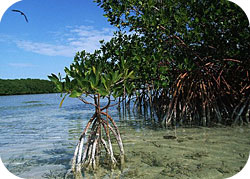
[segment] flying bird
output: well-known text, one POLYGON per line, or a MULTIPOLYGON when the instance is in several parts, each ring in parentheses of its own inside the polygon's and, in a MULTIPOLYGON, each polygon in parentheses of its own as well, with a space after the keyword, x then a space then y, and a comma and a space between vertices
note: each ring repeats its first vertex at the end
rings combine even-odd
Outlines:
POLYGON ((18 12, 22 15, 23 15, 27 23, 28 23, 28 21, 27 17, 22 11, 13 9, 12 11, 14 12, 18 12))

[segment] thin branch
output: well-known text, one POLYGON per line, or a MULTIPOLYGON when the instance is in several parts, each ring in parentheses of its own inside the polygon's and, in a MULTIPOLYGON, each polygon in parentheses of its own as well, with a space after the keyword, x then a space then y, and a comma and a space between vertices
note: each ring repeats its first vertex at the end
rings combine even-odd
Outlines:
POLYGON ((222 59, 225 61, 231 61, 239 63, 243 63, 241 61, 234 59, 222 59))
POLYGON ((103 107, 99 110, 101 111, 108 108, 110 106, 111 100, 109 95, 108 100, 108 102, 106 106, 103 107))
POLYGON ((77 98, 86 104, 89 104, 94 106, 97 107, 97 105, 89 102, 84 99, 85 98, 79 97, 77 98))
POLYGON ((112 104, 108 106, 106 106, 102 108, 101 109, 102 112, 103 110, 108 108, 111 107, 115 106, 125 100, 125 98, 123 98, 123 99, 116 103, 112 104))

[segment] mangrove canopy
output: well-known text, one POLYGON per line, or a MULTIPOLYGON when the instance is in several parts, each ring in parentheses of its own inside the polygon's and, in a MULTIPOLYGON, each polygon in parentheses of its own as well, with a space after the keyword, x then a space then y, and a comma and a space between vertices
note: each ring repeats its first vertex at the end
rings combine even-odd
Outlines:
POLYGON ((147 112, 149 107, 153 112, 164 125, 188 124, 203 125, 205 126, 217 123, 230 124, 238 124, 249 123, 249 100, 250 82, 249 78, 250 60, 250 31, 248 19, 243 11, 234 3, 224 0, 216 0, 212 1, 204 0, 179 1, 163 0, 127 0, 111 1, 97 0, 98 5, 104 10, 106 16, 111 24, 117 27, 122 31, 129 31, 117 39, 116 51, 113 51, 114 55, 125 57, 129 69, 133 69, 135 77, 140 77, 134 80, 135 89, 134 94, 137 98, 136 103, 147 112))

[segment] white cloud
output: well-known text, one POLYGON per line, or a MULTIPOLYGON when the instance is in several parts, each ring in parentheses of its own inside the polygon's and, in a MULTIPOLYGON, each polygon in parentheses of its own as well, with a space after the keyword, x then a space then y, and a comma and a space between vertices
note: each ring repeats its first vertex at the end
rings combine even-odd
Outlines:
POLYGON ((40 54, 51 56, 58 56, 73 57, 77 51, 80 51, 85 50, 88 52, 93 52, 100 47, 100 42, 98 41, 103 40, 107 41, 111 39, 113 35, 114 29, 110 28, 95 29, 93 26, 80 26, 76 27, 68 26, 66 27, 67 31, 59 36, 57 35, 61 33, 58 33, 55 38, 60 40, 55 40, 55 43, 49 43, 29 41, 25 40, 21 41, 16 41, 16 45, 20 48, 25 49, 23 50, 29 51, 40 54))
POLYGON ((23 49, 27 51, 29 51, 40 54, 44 55, 53 56, 72 56, 73 50, 69 46, 65 45, 58 45, 46 43, 35 42, 27 41, 17 41, 16 43, 18 47, 23 49))

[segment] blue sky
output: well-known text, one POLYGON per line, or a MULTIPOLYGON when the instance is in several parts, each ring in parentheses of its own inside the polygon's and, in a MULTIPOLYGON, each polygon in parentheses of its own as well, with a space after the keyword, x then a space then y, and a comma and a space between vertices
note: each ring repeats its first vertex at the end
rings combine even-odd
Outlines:
POLYGON ((47 75, 60 72, 62 73, 65 66, 69 66, 73 60, 75 53, 84 49, 89 52, 92 52, 99 47, 99 40, 108 40, 112 37, 113 33, 116 29, 110 25, 106 18, 103 15, 103 10, 95 3, 91 0, 23 0, 9 7, 3 16, 0 25, 0 79, 8 79, 31 78, 47 79, 47 75), (30 23, 26 22, 23 16, 18 13, 10 11, 13 9, 17 9, 23 11, 26 15, 30 23))
MULTIPOLYGON (((78 51, 85 50, 89 52, 92 52, 99 47, 99 40, 108 40, 112 37, 113 33, 116 29, 110 25, 106 18, 103 15, 103 10, 95 3, 91 0, 22 0, 9 7, 7 11, 4 14, 0 23, 0 79, 34 78, 47 79, 47 75, 60 72, 63 73, 64 66, 69 66, 73 60, 74 54, 78 51), (28 17, 29 23, 26 23, 25 18, 18 13, 10 11, 13 9, 17 9, 23 11, 28 17)), ((244 12, 248 12, 248 16, 250 17, 250 8, 248 0, 237 0, 237 2, 247 2, 248 5, 242 5, 243 8, 249 8, 244 12)), ((0 0, 4 1, 8 0, 0 0)))

